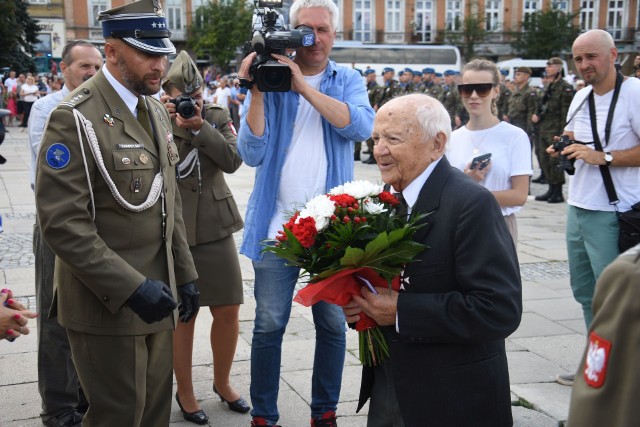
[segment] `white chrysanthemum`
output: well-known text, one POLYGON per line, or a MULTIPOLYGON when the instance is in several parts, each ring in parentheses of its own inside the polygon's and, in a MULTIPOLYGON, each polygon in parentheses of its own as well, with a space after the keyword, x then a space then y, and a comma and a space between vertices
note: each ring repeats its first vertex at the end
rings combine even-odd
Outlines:
POLYGON ((364 208, 365 212, 366 212, 373 215, 377 215, 387 211, 387 210, 384 205, 384 204, 374 202, 369 199, 367 199, 364 203, 364 208))
POLYGON ((329 193, 331 195, 335 195, 344 194, 344 186, 342 185, 338 185, 330 190, 329 193))
POLYGON ((318 233, 328 226, 331 217, 334 213, 335 209, 335 205, 333 201, 329 199, 329 197, 325 195, 319 195, 310 200, 305 206, 305 207, 300 213, 299 218, 312 217, 315 221, 318 233))
POLYGON ((365 180, 359 180, 355 181, 348 182, 331 190, 330 194, 347 194, 352 196, 357 199, 363 199, 367 197, 374 196, 378 195, 382 190, 382 186, 378 184, 375 184, 365 180))

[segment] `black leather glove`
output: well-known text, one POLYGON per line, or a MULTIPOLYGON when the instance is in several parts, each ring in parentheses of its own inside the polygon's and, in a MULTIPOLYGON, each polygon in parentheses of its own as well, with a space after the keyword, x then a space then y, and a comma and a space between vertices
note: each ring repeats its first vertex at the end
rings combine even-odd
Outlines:
POLYGON ((196 282, 190 282, 178 287, 178 291, 180 295, 179 313, 179 317, 182 322, 187 323, 196 316, 199 310, 199 292, 195 283, 196 282))
POLYGON ((126 304, 147 323, 154 323, 168 317, 177 306, 177 304, 172 295, 170 287, 161 281, 159 281, 147 278, 128 299, 126 304))

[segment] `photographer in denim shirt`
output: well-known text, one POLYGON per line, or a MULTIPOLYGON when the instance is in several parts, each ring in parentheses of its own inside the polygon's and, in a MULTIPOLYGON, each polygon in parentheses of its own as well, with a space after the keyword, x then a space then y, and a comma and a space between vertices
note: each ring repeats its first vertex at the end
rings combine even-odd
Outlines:
MULTIPOLYGON (((257 168, 255 184, 246 213, 244 240, 240 251, 253 260, 255 279, 256 316, 252 342, 251 378, 252 426, 275 426, 279 417, 277 405, 281 359, 281 342, 290 315, 293 292, 299 275, 299 269, 285 265, 285 261, 272 254, 261 254, 264 239, 273 239, 285 221, 285 213, 335 186, 353 179, 353 157, 354 141, 366 140, 371 134, 374 115, 361 76, 357 71, 339 66, 329 60, 338 20, 338 9, 331 0, 296 0, 290 10, 291 29, 305 24, 315 32, 315 42, 312 46, 297 48, 294 61, 283 55, 272 55, 279 63, 289 65, 292 74, 291 91, 261 93, 254 84, 245 101, 245 113, 242 119, 238 141, 239 150, 245 164, 257 168)), ((336 426, 335 413, 339 396, 345 352, 345 321, 341 308, 322 302, 311 307, 317 334, 312 385, 311 426, 336 426)), ((241 80, 253 80, 249 70, 257 54, 253 53, 244 58, 238 75, 241 80)))

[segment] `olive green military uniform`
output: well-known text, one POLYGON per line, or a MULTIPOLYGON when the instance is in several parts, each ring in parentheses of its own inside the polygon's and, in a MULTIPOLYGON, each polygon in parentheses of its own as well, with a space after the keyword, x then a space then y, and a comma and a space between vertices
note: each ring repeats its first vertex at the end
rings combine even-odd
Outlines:
MULTIPOLYGON (((382 95, 384 88, 381 86, 374 80, 366 85, 367 87, 368 96, 371 107, 375 108, 376 102, 382 95)), ((373 160, 373 142, 372 138, 368 138, 366 142, 367 148, 371 157, 369 158, 373 160)), ((355 151, 359 157, 360 152, 361 148, 361 142, 357 141, 355 144, 355 151)))
POLYGON ((379 108, 394 97, 397 90, 398 82, 395 80, 390 80, 387 85, 383 87, 381 91, 379 91, 377 95, 376 104, 379 108))
POLYGON ((80 380, 91 405, 82 425, 164 426, 169 423, 172 382, 172 331, 177 320, 177 311, 160 321, 148 324, 125 304, 146 278, 159 280, 170 286, 173 297, 178 299, 176 286, 194 281, 197 275, 187 243, 176 179, 175 167, 179 160, 168 113, 162 104, 153 97, 145 97, 154 134, 152 139, 101 71, 68 96, 52 113, 42 141, 37 167, 36 196, 38 215, 44 239, 57 256, 54 279, 55 292, 52 313, 68 331, 72 352, 80 380), (148 200, 153 181, 160 176, 158 200, 143 208, 136 208, 148 200), (92 151, 87 135, 93 134, 96 151, 92 151))
POLYGON ((178 184, 182 201, 182 210, 188 241, 199 276, 197 283, 201 306, 235 305, 243 303, 242 277, 236 248, 232 234, 242 228, 243 222, 232 194, 224 178, 224 173, 234 173, 243 163, 237 149, 236 133, 228 109, 220 105, 205 105, 205 122, 196 136, 190 130, 179 127, 174 123, 173 132, 182 162, 178 166, 180 177, 178 184))
POLYGON ((424 93, 438 100, 440 100, 441 97, 444 90, 443 86, 435 83, 433 82, 429 82, 429 84, 425 85, 424 89, 424 93))
POLYGON ((589 329, 589 339, 573 385, 567 425, 571 427, 599 427, 604 426, 627 427, 637 427, 640 421, 640 326, 640 244, 622 254, 603 271, 596 285, 593 303, 593 320, 589 329))
POLYGON ((504 115, 508 114, 509 103, 511 98, 512 94, 511 90, 504 84, 499 84, 500 91, 499 96, 496 102, 497 111, 499 119, 502 120, 504 115))
POLYGON ((455 83, 449 86, 444 86, 444 87, 439 99, 449 114, 451 121, 452 129, 456 129, 455 120, 456 115, 459 115, 460 109, 462 105, 462 101, 456 84, 455 83))
POLYGON ((536 112, 538 104, 538 99, 537 92, 527 84, 521 88, 517 88, 509 97, 506 116, 507 115, 510 123, 524 130, 527 134, 531 138, 533 124, 531 120, 532 116, 536 112))
POLYGON ((558 79, 550 83, 544 92, 539 102, 536 115, 537 114, 540 120, 537 125, 537 129, 539 137, 536 148, 538 156, 541 162, 541 167, 547 180, 550 185, 563 185, 565 181, 564 171, 558 168, 559 158, 550 156, 546 153, 546 149, 553 144, 553 137, 562 134, 566 122, 568 110, 574 94, 574 88, 560 77, 558 79))

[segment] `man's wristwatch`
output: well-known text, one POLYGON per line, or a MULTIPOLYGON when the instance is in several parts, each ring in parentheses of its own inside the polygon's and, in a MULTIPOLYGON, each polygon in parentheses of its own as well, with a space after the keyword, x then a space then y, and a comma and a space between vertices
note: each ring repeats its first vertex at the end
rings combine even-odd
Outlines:
POLYGON ((613 157, 611 153, 609 152, 605 152, 604 155, 604 159, 606 163, 606 166, 611 166, 612 160, 613 162, 613 157))

